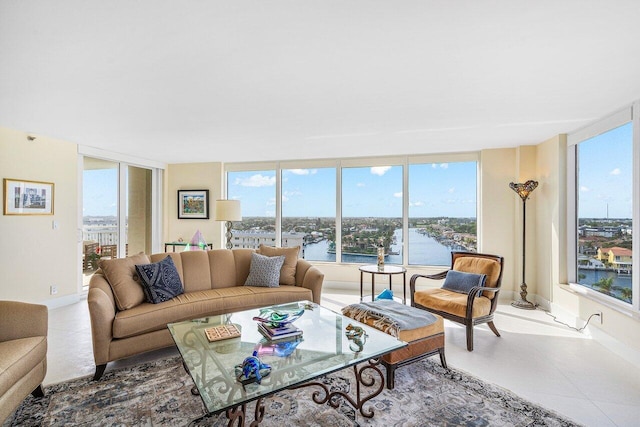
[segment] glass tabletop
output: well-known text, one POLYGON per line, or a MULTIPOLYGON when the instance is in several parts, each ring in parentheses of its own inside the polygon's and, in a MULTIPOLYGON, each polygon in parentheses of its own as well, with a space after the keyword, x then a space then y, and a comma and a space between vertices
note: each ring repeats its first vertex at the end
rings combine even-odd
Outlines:
POLYGON ((394 337, 308 301, 301 301, 296 303, 273 306, 264 308, 281 311, 292 311, 305 306, 315 308, 306 310, 293 324, 304 332, 301 338, 270 342, 258 331, 258 322, 252 318, 261 315, 261 310, 257 309, 169 324, 168 327, 207 409, 211 413, 217 413, 313 379, 319 376, 372 359, 408 345, 394 337), (261 379, 261 384, 253 383, 243 385, 236 377, 236 366, 242 363, 245 358, 252 355, 255 350, 262 361, 271 367, 271 374, 261 379), (219 325, 235 325, 241 333, 240 337, 211 342, 206 337, 204 330, 219 325), (363 328, 366 334, 363 346, 359 346, 345 335, 346 328, 349 324, 363 328))
POLYGON ((360 271, 369 273, 382 274, 396 274, 405 273, 406 269, 402 266, 385 264, 383 266, 379 266, 376 264, 369 265, 364 265, 359 267, 360 271))

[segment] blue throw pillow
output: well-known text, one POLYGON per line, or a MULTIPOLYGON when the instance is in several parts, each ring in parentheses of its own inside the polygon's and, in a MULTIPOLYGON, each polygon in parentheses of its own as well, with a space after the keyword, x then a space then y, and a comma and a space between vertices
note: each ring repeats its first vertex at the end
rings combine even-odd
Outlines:
POLYGON ((249 274, 245 282, 245 286, 270 287, 279 287, 280 271, 285 259, 284 255, 269 257, 255 253, 252 253, 252 257, 249 274))
POLYGON ((446 277, 442 288, 455 292, 468 294, 471 289, 476 286, 485 286, 486 274, 478 274, 462 272, 454 270, 449 270, 446 277))
POLYGON ((150 264, 136 265, 135 267, 141 282, 144 293, 147 301, 155 304, 167 301, 185 292, 178 273, 171 257, 168 256, 159 262, 150 264))

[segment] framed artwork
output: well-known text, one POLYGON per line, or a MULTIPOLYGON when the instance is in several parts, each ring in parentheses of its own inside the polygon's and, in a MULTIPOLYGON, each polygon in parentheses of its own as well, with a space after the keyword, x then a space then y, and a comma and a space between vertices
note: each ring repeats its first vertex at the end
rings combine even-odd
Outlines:
POLYGON ((4 189, 4 215, 53 215, 54 211, 54 183, 12 179, 5 178, 3 187, 4 189))
POLYGON ((178 219, 209 219, 209 190, 178 190, 178 219))

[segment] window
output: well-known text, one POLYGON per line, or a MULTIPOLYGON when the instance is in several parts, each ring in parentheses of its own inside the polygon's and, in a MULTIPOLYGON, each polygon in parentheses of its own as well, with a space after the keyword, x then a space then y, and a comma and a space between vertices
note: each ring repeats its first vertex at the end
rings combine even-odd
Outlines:
MULTIPOLYGON (((88 147, 80 146, 79 151, 82 156, 81 168, 82 178, 81 202, 82 206, 82 286, 86 287, 92 273, 97 269, 99 259, 125 258, 129 253, 145 252, 145 253, 159 252, 161 189, 161 165, 152 162, 144 166, 133 165, 128 161, 137 159, 121 158, 116 154, 110 159, 93 157, 94 151, 88 147)), ((106 155, 100 151, 99 156, 106 155)))
POLYGON ((402 166, 376 166, 374 167, 355 167, 342 169, 342 262, 369 263, 376 262, 377 245, 383 245, 385 249, 385 262, 396 264, 402 264, 402 197, 403 191, 402 166))
POLYGON ((409 264, 449 266, 451 262, 451 250, 477 251, 476 213, 477 162, 473 162, 438 163, 410 164, 409 169, 409 220, 408 224, 409 264))
POLYGON ((451 250, 460 249, 475 251, 477 247, 477 154, 467 154, 304 161, 287 161, 280 163, 226 164, 227 198, 241 200, 243 220, 234 224, 234 247, 257 248, 260 243, 273 246, 302 246, 301 256, 310 261, 337 262, 367 264, 377 261, 377 245, 385 247, 385 263, 405 265, 450 265, 451 250))
POLYGON ((626 109, 613 116, 569 136, 569 170, 575 172, 575 181, 570 183, 573 187, 570 192, 569 207, 575 206, 574 212, 569 213, 573 232, 571 237, 570 280, 603 295, 627 304, 632 304, 638 288, 633 266, 635 239, 633 230, 634 220, 634 203, 635 195, 634 182, 638 181, 638 170, 634 168, 634 160, 639 155, 634 150, 634 123, 630 109, 626 109))
POLYGON ((274 246, 276 230, 276 175, 275 170, 260 170, 252 171, 227 172, 227 198, 241 200, 242 221, 233 223, 234 247, 247 248, 258 248, 260 244, 274 246))
POLYGON ((303 248, 302 255, 306 260, 315 261, 336 261, 335 251, 329 251, 329 242, 335 241, 336 219, 336 168, 322 168, 282 169, 282 246, 299 246, 303 248))

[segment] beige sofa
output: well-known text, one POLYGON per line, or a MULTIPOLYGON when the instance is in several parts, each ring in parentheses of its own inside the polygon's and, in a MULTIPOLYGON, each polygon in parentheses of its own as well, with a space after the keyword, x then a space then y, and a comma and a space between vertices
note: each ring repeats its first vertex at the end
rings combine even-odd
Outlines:
POLYGON ((156 254, 149 256, 141 254, 126 258, 102 261, 100 267, 92 277, 89 284, 88 301, 91 322, 94 357, 96 365, 94 380, 101 378, 108 362, 144 352, 175 345, 166 326, 169 323, 213 315, 234 312, 276 304, 307 300, 319 303, 324 275, 307 261, 298 258, 298 249, 261 247, 258 252, 266 256, 285 255, 285 261, 281 270, 279 287, 244 286, 250 270, 253 249, 223 249, 156 254), (146 302, 141 286, 137 281, 135 265, 158 261, 171 256, 184 287, 184 293, 162 303, 154 304, 146 302))
POLYGON ((44 395, 41 384, 46 374, 46 364, 48 321, 48 311, 46 306, 12 301, 0 301, 0 425, 31 392, 36 398, 44 395))

